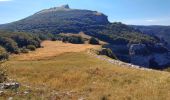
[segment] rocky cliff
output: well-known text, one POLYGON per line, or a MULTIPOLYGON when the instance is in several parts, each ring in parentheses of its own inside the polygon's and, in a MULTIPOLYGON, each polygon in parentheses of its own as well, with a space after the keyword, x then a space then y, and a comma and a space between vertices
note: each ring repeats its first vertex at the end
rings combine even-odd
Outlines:
POLYGON ((165 67, 169 67, 170 61, 170 56, 169 52, 167 48, 160 44, 156 44, 151 46, 153 47, 149 47, 144 44, 132 44, 129 49, 130 63, 137 65, 138 65, 149 68, 162 69, 167 68, 165 67))

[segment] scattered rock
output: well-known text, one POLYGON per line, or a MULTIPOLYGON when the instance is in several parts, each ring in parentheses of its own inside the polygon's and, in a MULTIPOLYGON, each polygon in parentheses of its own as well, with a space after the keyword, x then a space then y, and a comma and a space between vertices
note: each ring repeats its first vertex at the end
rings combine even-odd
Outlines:
POLYGON ((4 92, 5 91, 0 91, 0 95, 2 95, 4 92))
POLYGON ((77 100, 85 100, 85 98, 81 97, 77 100))
POLYGON ((17 90, 20 86, 20 84, 18 83, 13 82, 15 83, 0 83, 0 89, 3 90, 1 89, 6 89, 17 90))
POLYGON ((28 94, 32 91, 28 90, 23 92, 25 93, 23 94, 28 94))
POLYGON ((13 97, 9 97, 8 100, 13 100, 13 97))

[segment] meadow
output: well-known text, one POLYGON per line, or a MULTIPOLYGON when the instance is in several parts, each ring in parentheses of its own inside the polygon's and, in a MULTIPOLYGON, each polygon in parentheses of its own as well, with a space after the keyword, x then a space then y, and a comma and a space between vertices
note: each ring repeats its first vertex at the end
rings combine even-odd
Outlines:
POLYGON ((43 47, 27 54, 12 55, 9 60, 2 65, 5 65, 7 70, 8 76, 21 84, 21 86, 18 90, 18 92, 12 92, 8 91, 1 96, 0 99, 6 99, 10 97, 17 100, 23 99, 24 100, 169 100, 170 96, 170 73, 161 71, 151 70, 142 70, 125 67, 122 67, 117 64, 112 64, 106 61, 102 61, 94 56, 88 54, 87 51, 90 49, 100 49, 100 46, 85 44, 74 44, 50 41, 46 41, 42 43, 43 47))

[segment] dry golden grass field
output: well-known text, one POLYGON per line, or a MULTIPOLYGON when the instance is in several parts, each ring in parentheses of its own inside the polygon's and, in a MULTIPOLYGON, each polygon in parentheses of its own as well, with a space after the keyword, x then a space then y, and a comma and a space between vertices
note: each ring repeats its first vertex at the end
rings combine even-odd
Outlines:
POLYGON ((34 52, 27 54, 16 55, 12 56, 10 60, 4 63, 7 67, 6 67, 9 77, 19 82, 21 85, 17 93, 8 91, 0 97, 0 99, 7 99, 11 96, 15 100, 170 100, 170 73, 166 72, 156 71, 148 71, 136 69, 125 67, 121 67, 116 64, 114 65, 96 58, 93 56, 86 53, 89 48, 93 48, 96 49, 101 47, 85 44, 78 45, 76 44, 67 44, 60 42, 56 42, 46 41, 41 44, 45 47, 39 49, 34 52))
POLYGON ((86 51, 87 49, 94 48, 100 48, 100 46, 91 45, 87 44, 78 44, 74 45, 76 44, 67 43, 63 43, 60 41, 55 42, 51 41, 46 41, 42 42, 42 47, 44 48, 40 48, 33 52, 26 54, 17 55, 13 55, 14 58, 17 58, 17 60, 34 60, 49 59, 47 58, 58 56, 65 53, 73 52, 77 52, 86 51))

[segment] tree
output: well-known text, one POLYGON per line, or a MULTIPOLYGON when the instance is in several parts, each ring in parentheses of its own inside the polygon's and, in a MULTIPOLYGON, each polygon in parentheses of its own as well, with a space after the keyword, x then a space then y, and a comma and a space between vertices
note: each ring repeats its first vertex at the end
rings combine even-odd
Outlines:
POLYGON ((36 49, 37 48, 33 45, 28 45, 27 48, 28 49, 32 51, 35 51, 36 49))
POLYGON ((20 51, 22 52, 20 53, 29 53, 29 50, 27 48, 23 47, 23 49, 22 47, 20 51))
POLYGON ((89 44, 98 45, 99 44, 99 40, 95 39, 97 38, 92 37, 91 39, 90 37, 89 44))
POLYGON ((111 58, 116 59, 118 58, 114 55, 114 54, 111 49, 107 48, 103 48, 100 52, 99 50, 99 55, 105 55, 111 58))
POLYGON ((5 49, 5 47, 4 49, 1 45, 0 47, 0 61, 8 59, 9 56, 5 49))
POLYGON ((2 83, 7 80, 7 75, 3 68, 0 67, 0 83, 2 83))
POLYGON ((29 45, 33 45, 38 48, 39 46, 40 48, 40 41, 41 43, 40 39, 37 39, 39 38, 34 35, 31 35, 27 33, 28 34, 24 33, 16 33, 16 34, 11 36, 12 39, 16 41, 14 42, 17 42, 19 47, 21 47, 19 48, 25 47, 29 45))
POLYGON ((4 47, 8 52, 15 53, 19 53, 19 49, 17 43, 13 40, 10 38, 5 37, 1 37, 0 40, 0 45, 4 47))
POLYGON ((84 42, 83 38, 79 36, 64 36, 62 40, 63 42, 67 42, 75 44, 83 44, 84 42))

